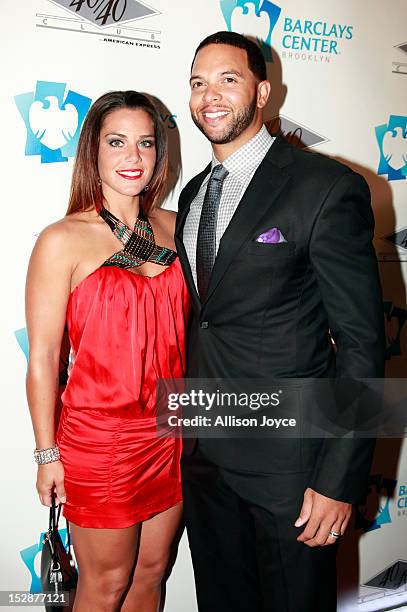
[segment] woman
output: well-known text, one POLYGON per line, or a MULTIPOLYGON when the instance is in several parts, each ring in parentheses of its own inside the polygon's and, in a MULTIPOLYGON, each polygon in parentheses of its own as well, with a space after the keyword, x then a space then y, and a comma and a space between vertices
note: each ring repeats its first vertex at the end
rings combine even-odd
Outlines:
POLYGON ((147 97, 134 91, 106 93, 95 102, 85 119, 78 146, 67 216, 44 230, 38 239, 30 261, 27 282, 27 322, 30 344, 30 354, 27 389, 35 436, 38 468, 37 488, 42 504, 49 506, 54 491, 72 525, 72 538, 80 572, 74 611, 156 611, 159 603, 160 585, 167 564, 170 546, 181 519, 180 439, 155 436, 155 379, 183 377, 185 323, 189 306, 187 292, 173 242, 175 214, 157 207, 165 182, 168 161, 165 130, 156 109, 147 97), (72 364, 68 383, 62 397, 63 408, 57 435, 53 431, 59 355, 65 322, 70 335, 72 364))

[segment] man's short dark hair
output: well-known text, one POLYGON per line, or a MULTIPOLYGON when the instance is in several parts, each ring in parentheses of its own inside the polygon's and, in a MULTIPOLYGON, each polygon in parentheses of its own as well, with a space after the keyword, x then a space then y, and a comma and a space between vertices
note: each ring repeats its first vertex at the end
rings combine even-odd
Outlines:
POLYGON ((198 45, 192 63, 191 70, 197 54, 202 48, 212 44, 222 44, 244 49, 247 54, 248 66, 251 71, 259 81, 267 80, 267 75, 265 59, 258 45, 247 37, 235 32, 223 31, 219 31, 219 32, 212 34, 207 37, 198 45))

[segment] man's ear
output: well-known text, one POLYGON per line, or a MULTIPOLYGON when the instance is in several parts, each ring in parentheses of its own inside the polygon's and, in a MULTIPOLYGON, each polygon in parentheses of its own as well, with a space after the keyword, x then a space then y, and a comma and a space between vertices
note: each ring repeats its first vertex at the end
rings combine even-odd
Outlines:
POLYGON ((260 82, 257 86, 257 107, 260 108, 264 108, 266 105, 270 95, 271 89, 271 85, 269 81, 265 80, 260 82))

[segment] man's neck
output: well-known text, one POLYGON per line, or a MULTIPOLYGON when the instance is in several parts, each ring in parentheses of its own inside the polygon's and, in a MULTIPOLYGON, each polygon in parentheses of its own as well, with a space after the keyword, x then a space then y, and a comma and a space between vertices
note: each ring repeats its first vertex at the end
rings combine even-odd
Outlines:
POLYGON ((219 162, 221 163, 242 147, 258 133, 264 124, 262 123, 259 125, 254 126, 250 129, 245 130, 241 135, 232 141, 224 144, 219 144, 213 143, 212 147, 214 155, 219 162))

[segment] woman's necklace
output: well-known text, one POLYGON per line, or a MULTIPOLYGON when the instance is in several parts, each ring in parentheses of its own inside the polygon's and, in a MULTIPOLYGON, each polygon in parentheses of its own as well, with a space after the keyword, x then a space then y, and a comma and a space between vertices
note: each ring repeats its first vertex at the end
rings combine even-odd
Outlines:
POLYGON ((162 247, 156 244, 153 229, 148 219, 140 208, 133 231, 103 206, 99 214, 109 226, 116 237, 123 245, 124 249, 112 255, 103 265, 107 266, 111 265, 126 268, 138 267, 147 262, 168 266, 178 257, 176 252, 166 247, 162 247))

